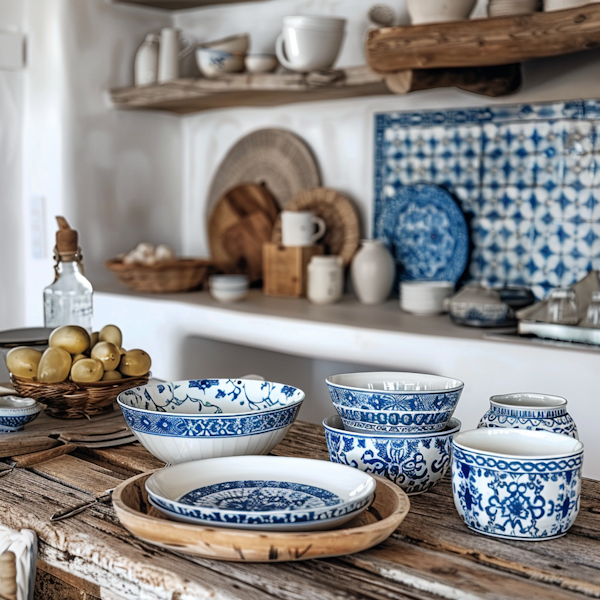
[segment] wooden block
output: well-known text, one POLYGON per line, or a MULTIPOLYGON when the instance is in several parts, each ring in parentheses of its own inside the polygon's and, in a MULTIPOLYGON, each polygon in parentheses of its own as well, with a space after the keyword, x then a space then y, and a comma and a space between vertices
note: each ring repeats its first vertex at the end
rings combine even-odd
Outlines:
POLYGON ((273 296, 296 297, 306 296, 307 287, 307 266, 313 255, 323 255, 323 246, 317 245, 302 247, 287 247, 267 241, 263 246, 263 291, 265 295, 273 296))

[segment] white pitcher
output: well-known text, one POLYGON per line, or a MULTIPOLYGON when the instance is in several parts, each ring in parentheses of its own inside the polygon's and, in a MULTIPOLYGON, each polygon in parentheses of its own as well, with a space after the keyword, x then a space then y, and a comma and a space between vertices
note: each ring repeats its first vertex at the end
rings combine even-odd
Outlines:
POLYGON ((161 83, 179 78, 179 66, 180 60, 193 52, 195 48, 195 44, 191 38, 182 34, 180 30, 173 28, 164 28, 161 30, 158 68, 158 82, 161 83), (180 48, 183 41, 184 47, 180 48))

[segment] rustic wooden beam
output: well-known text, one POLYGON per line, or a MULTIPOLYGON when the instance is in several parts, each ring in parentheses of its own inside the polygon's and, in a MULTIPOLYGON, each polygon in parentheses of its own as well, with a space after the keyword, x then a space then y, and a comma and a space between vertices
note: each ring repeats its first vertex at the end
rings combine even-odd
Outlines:
POLYGON ((249 0, 113 0, 114 3, 125 4, 131 4, 151 8, 155 8, 169 10, 177 10, 195 8, 220 4, 231 4, 251 1, 249 0))
POLYGON ((533 13, 526 15, 469 20, 377 29, 369 32, 366 44, 367 62, 374 71, 385 74, 410 69, 423 69, 457 67, 476 67, 511 64, 542 57, 562 55, 600 47, 600 4, 590 4, 585 6, 559 11, 533 13))

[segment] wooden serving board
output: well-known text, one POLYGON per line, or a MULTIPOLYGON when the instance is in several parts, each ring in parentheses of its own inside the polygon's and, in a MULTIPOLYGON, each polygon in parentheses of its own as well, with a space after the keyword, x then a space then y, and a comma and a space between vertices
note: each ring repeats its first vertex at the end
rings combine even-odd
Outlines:
POLYGON ((410 508, 408 496, 398 486, 379 476, 374 476, 377 481, 375 499, 371 507, 354 520, 335 530, 295 533, 254 531, 216 527, 206 527, 170 521, 149 505, 144 483, 151 473, 145 473, 129 479, 118 486, 113 493, 113 504, 117 515, 123 526, 139 538, 163 548, 206 558, 238 562, 273 562, 296 561, 352 554, 375 546, 390 536, 405 518, 410 508))

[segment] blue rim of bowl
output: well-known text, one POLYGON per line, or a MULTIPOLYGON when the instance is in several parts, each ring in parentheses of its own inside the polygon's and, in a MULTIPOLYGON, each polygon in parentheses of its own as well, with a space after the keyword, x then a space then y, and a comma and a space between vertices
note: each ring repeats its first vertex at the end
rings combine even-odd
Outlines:
MULTIPOLYGON (((358 372, 356 373, 345 373, 333 375, 326 378, 326 385, 340 389, 349 390, 365 393, 416 395, 430 395, 435 394, 455 392, 464 389, 464 382, 456 378, 436 375, 429 375, 427 376, 453 381, 459 382, 460 385, 448 389, 432 390, 382 390, 356 387, 335 383, 331 381, 331 377, 336 377, 348 375, 366 375, 372 372, 358 372)), ((378 373, 392 373, 399 376, 405 375, 416 376, 425 374, 402 372, 382 371, 378 373)))
POLYGON ((340 415, 331 415, 323 420, 322 424, 326 431, 334 432, 356 437, 369 438, 388 439, 401 438, 399 439, 411 438, 438 437, 452 435, 458 432, 462 426, 461 421, 454 417, 450 418, 446 427, 438 431, 402 433, 382 432, 356 432, 338 428, 328 424, 327 421, 335 417, 341 419, 340 415))

